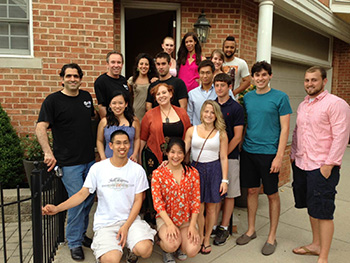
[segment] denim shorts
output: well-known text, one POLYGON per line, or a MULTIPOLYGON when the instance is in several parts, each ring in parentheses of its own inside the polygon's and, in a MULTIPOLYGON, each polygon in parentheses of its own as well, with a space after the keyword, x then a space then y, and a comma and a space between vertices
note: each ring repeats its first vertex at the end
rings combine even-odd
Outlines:
POLYGON ((292 163, 293 175, 293 183, 292 183, 295 202, 295 208, 307 208, 310 216, 317 219, 332 220, 335 209, 335 196, 337 192, 336 187, 339 181, 340 174, 339 173, 339 166, 336 166, 332 169, 330 177, 327 179, 321 174, 320 169, 310 170, 312 171, 306 171, 302 170, 296 166, 294 162, 292 163))

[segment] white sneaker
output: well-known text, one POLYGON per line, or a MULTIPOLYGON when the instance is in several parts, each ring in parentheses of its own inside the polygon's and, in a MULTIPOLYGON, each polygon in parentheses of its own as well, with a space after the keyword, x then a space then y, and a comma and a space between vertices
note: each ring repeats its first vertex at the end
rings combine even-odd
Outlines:
POLYGON ((166 263, 176 263, 174 256, 173 257, 172 253, 168 253, 163 251, 163 262, 166 263))
POLYGON ((183 261, 187 259, 187 255, 179 248, 175 253, 175 257, 179 259, 181 261, 183 261))

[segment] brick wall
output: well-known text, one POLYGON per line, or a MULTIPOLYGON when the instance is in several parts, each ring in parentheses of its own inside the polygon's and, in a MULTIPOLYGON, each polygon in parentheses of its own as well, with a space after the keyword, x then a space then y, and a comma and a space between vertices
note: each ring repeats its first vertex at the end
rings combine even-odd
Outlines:
MULTIPOLYGON (((91 1, 77 0, 32 0, 33 12, 34 56, 42 59, 42 69, 28 69, 25 65, 21 68, 0 68, 0 102, 10 117, 13 125, 20 135, 33 132, 35 124, 42 101, 50 93, 59 90, 60 86, 59 70, 63 64, 73 62, 78 63, 82 68, 85 74, 83 80, 82 88, 87 90, 93 94, 93 83, 97 76, 105 71, 105 54, 112 49, 120 49, 120 1, 104 0, 91 1)), ((210 56, 212 50, 222 47, 223 39, 228 35, 233 35, 237 38, 238 50, 238 55, 248 62, 249 68, 255 61, 257 28, 258 4, 253 1, 236 0, 228 2, 223 0, 209 0, 204 2, 199 0, 177 0, 176 2, 181 3, 182 31, 182 36, 187 32, 193 30, 193 26, 203 8, 212 26, 210 30, 208 42, 203 45, 203 55, 210 56)))
POLYGON ((319 0, 319 2, 328 7, 329 7, 329 0, 319 0))
POLYGON ((333 52, 333 70, 332 93, 342 98, 350 104, 350 73, 349 75, 350 67, 350 44, 344 42, 334 37, 333 52))
POLYGON ((10 117, 13 125, 19 134, 32 133, 42 101, 49 94, 60 89, 59 70, 63 64, 74 62, 79 64, 84 72, 82 88, 92 93, 93 89, 93 83, 96 77, 105 71, 105 54, 113 48, 113 0, 95 0, 87 1, 81 0, 33 0, 33 22, 34 44, 34 57, 42 59, 42 69, 20 69, 0 68, 0 102, 10 117))

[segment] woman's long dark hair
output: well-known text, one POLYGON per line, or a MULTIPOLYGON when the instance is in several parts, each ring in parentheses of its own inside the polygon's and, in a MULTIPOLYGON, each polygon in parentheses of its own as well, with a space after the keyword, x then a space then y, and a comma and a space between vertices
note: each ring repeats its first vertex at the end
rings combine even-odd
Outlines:
POLYGON ((138 66, 139 61, 143 58, 147 59, 149 63, 149 69, 147 73, 147 76, 150 82, 153 77, 158 77, 158 73, 153 59, 149 54, 145 53, 140 53, 135 59, 135 63, 133 69, 133 75, 132 79, 133 83, 135 83, 139 75, 138 66))
POLYGON ((128 106, 125 109, 123 114, 129 123, 130 128, 131 127, 134 120, 134 113, 132 105, 130 105, 130 99, 124 92, 117 90, 113 92, 113 95, 111 100, 108 104, 108 108, 106 116, 107 122, 107 127, 114 126, 119 126, 120 123, 119 120, 114 114, 109 105, 113 98, 117 96, 123 96, 124 99, 128 106))
POLYGON ((184 154, 184 159, 181 163, 185 171, 185 175, 188 171, 188 169, 192 167, 191 165, 186 163, 185 161, 186 155, 185 146, 185 142, 180 138, 174 137, 172 138, 171 138, 168 144, 166 149, 166 153, 169 153, 171 149, 174 145, 178 145, 180 147, 184 154))
POLYGON ((189 32, 185 34, 181 42, 180 48, 179 48, 177 56, 178 57, 177 62, 177 66, 179 69, 181 65, 185 65, 187 59, 188 51, 185 44, 185 41, 187 37, 192 36, 195 42, 196 42, 195 46, 196 62, 196 63, 198 66, 201 61, 202 49, 198 38, 196 34, 193 32, 189 32))

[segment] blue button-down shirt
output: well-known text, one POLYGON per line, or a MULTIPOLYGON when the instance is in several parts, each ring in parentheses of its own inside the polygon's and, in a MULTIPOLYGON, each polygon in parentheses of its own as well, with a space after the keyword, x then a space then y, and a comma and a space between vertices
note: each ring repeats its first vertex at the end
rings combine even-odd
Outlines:
MULTIPOLYGON (((206 91, 200 86, 192 90, 188 93, 189 99, 188 97, 187 112, 188 114, 192 125, 197 125, 201 124, 200 117, 200 111, 203 104, 206 100, 214 100, 218 97, 215 91, 214 85, 212 85, 212 87, 207 91, 206 91)), ((229 94, 232 98, 234 98, 232 91, 230 89, 229 94)))

